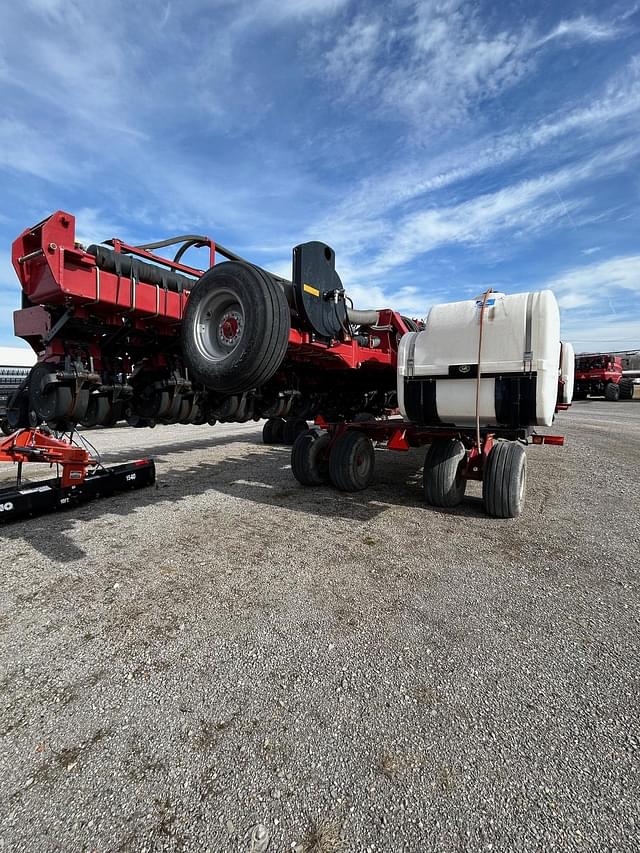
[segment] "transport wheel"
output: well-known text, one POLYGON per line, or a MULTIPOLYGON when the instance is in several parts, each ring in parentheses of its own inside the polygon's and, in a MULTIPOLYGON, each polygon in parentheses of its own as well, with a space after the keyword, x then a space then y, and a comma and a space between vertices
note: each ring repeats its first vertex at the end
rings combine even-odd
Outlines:
POLYGON ((264 425, 262 435, 264 444, 281 444, 283 441, 283 434, 285 426, 284 420, 280 418, 269 418, 264 425))
POLYGON ((7 419, 3 417, 0 421, 0 431, 6 436, 10 435, 13 430, 11 428, 7 419))
POLYGON ((287 348, 290 323, 290 312, 283 289, 263 271, 245 263, 229 261, 216 265, 205 272, 191 290, 184 314, 181 333, 184 358, 192 377, 210 389, 226 393, 246 391, 265 384, 273 375, 283 360, 287 348))
POLYGON ((330 434, 326 431, 317 428, 313 428, 298 435, 293 445, 291 456, 291 463, 293 475, 304 486, 319 486, 329 482, 329 470, 328 451, 331 440, 330 434))
POLYGON ((523 509, 526 484, 526 454, 523 446, 517 442, 507 441, 497 441, 489 453, 484 473, 482 493, 485 507, 488 514, 500 518, 512 518, 518 516, 523 509))
POLYGON ((606 401, 617 401, 620 396, 620 388, 618 384, 609 381, 605 387, 604 394, 606 401))
POLYGON ((374 470, 375 454, 371 440, 360 432, 347 430, 337 439, 329 455, 329 475, 331 483, 338 489, 348 492, 358 491, 366 488, 371 482, 374 470))
POLYGON ((633 398, 634 384, 633 379, 629 378, 622 378, 619 383, 620 399, 629 400, 633 398))
POLYGON ((466 488, 466 480, 463 475, 466 461, 466 451, 462 441, 450 439, 438 439, 431 444, 426 455, 423 473, 423 485, 425 498, 428 504, 439 507, 453 507, 459 505, 463 499, 466 488))
POLYGON ((294 444, 297 437, 302 433, 307 431, 308 427, 307 421, 301 418, 297 418, 295 419, 289 419, 285 421, 282 440, 284 444, 290 446, 294 444))

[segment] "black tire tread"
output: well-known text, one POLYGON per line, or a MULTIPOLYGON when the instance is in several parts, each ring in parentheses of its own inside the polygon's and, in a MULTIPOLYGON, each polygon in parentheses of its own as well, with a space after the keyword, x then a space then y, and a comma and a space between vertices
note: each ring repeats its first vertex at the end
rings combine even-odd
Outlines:
POLYGON ((524 465, 526 478, 526 455, 522 445, 512 441, 497 441, 490 452, 485 469, 483 483, 483 498, 486 510, 488 514, 498 518, 512 518, 520 514, 524 501, 524 495, 521 503, 519 498, 520 464, 524 465))
POLYGON ((326 430, 312 429, 298 435, 293 445, 291 456, 292 473, 301 485, 308 486, 318 486, 326 484, 329 480, 328 460, 326 456, 331 440, 330 434, 326 430))
POLYGON ((307 431, 308 427, 306 420, 299 418, 291 418, 285 420, 285 423, 283 433, 283 442, 285 445, 292 446, 299 434, 307 431))
POLYGON ((283 290, 268 277, 265 272, 254 266, 232 261, 228 261, 213 267, 205 273, 192 289, 183 317, 182 330, 182 345, 185 361, 196 379, 217 391, 227 393, 237 393, 259 387, 267 382, 273 375, 282 361, 287 349, 290 324, 290 312, 283 290), (190 315, 190 305, 194 305, 199 296, 198 289, 217 276, 234 273, 230 267, 241 267, 245 272, 249 271, 260 285, 265 299, 264 313, 266 333, 256 346, 248 365, 236 365, 233 372, 225 380, 219 379, 214 387, 200 368, 198 361, 201 357, 191 336, 192 321, 190 315))
POLYGON ((462 480, 460 485, 456 488, 455 478, 459 466, 466 455, 464 445, 459 440, 440 439, 433 442, 430 446, 425 459, 423 475, 423 483, 425 498, 428 503, 433 506, 450 508, 459 505, 463 498, 466 487, 466 480, 462 480))
POLYGON ((619 386, 620 392, 620 398, 626 400, 633 399, 634 386, 634 382, 632 378, 628 377, 625 377, 620 380, 619 386))
POLYGON ((366 436, 356 430, 347 430, 335 441, 329 457, 329 476, 332 484, 341 491, 350 492, 359 491, 366 488, 370 483, 373 476, 375 453, 371 440, 366 436), (356 473, 353 465, 359 444, 370 457, 371 465, 366 475, 363 479, 356 473))
POLYGON ((608 382, 605 387, 604 392, 604 396, 607 401, 614 402, 619 400, 620 394, 620 386, 617 384, 612 382, 608 382))

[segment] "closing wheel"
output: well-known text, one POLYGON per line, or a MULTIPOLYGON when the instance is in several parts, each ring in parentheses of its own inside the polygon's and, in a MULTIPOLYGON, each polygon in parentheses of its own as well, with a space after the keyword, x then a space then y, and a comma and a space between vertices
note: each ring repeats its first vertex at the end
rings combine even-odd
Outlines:
POLYGON ((43 422, 58 422, 66 420, 73 408, 74 398, 70 387, 53 382, 56 373, 54 365, 41 362, 33 367, 29 375, 29 415, 30 425, 34 427, 43 422))
POLYGON ((85 413, 81 420, 82 426, 89 428, 108 423, 112 408, 108 397, 104 395, 94 393, 90 394, 85 413))
POLYGON ((606 401, 618 401, 620 394, 620 388, 618 384, 612 382, 608 382, 605 387, 604 394, 606 401))
POLYGON ((526 483, 526 454, 523 446, 517 442, 505 441, 497 441, 493 446, 489 454, 485 467, 483 481, 483 500, 487 513, 495 517, 504 518, 512 518, 517 516, 521 513, 524 503, 526 483))
POLYGON ((430 446, 425 459, 423 474, 423 484, 425 499, 430 505, 440 507, 453 507, 459 505, 463 499, 466 487, 466 480, 464 474, 466 459, 466 451, 462 442, 458 440, 446 439, 437 439, 430 446))
POLYGON ((328 452, 331 441, 330 433, 315 427, 298 435, 293 445, 291 457, 291 463, 293 475, 304 486, 318 486, 329 482, 329 469, 328 452))
POLYGON ((283 435, 285 424, 283 419, 273 417, 275 418, 269 418, 264 425, 262 435, 264 444, 281 444, 283 441, 283 435))
POLYGON ((296 438, 302 433, 307 431, 308 427, 306 420, 299 418, 294 418, 285 420, 282 440, 285 445, 292 446, 295 442, 296 438))
POLYGON ((283 289, 263 271, 250 265, 235 261, 228 261, 216 265, 203 274, 190 292, 182 323, 182 343, 184 358, 193 378, 212 390, 228 393, 245 391, 261 386, 271 378, 281 363, 287 347, 290 324, 290 312, 283 289))
POLYGON ((371 439, 359 432, 352 429, 343 433, 335 442, 329 456, 329 475, 331 483, 338 489, 348 492, 358 491, 366 488, 371 482, 374 470, 375 452, 371 439))

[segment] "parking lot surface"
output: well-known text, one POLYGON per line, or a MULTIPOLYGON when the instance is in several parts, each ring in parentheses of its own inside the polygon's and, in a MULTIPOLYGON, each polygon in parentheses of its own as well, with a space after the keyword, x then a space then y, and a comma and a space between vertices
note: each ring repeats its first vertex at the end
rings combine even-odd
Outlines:
POLYGON ((567 434, 566 447, 529 447, 527 500, 522 518, 506 521, 485 516, 475 483, 463 505, 451 512, 429 508, 421 497, 420 472, 424 451, 377 453, 375 485, 363 493, 345 495, 328 488, 304 489, 291 476, 288 448, 260 444, 261 424, 94 430, 88 435, 109 463, 151 454, 157 459, 158 486, 0 528, 3 581, 1 594, 0 849, 7 851, 251 851, 254 827, 265 824, 271 851, 637 851, 640 847, 639 634, 640 403, 587 400, 559 417, 555 430, 567 434))

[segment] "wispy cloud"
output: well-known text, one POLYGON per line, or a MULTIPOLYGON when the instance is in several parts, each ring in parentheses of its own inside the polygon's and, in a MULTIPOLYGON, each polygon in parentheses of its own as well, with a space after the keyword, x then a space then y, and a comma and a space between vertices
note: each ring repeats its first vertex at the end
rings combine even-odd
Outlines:
MULTIPOLYGON (((469 144, 463 144, 436 156, 424 156, 383 173, 365 178, 330 211, 322 221, 314 224, 314 228, 348 232, 352 240, 377 234, 379 227, 373 220, 415 200, 457 185, 472 178, 522 160, 559 141, 569 142, 569 154, 573 152, 579 139, 582 153, 585 136, 608 146, 612 138, 625 133, 635 135, 636 124, 640 117, 640 61, 635 58, 609 81, 600 95, 570 109, 561 110, 536 122, 521 126, 518 130, 483 136, 469 144)), ((553 162, 559 154, 555 147, 544 160, 553 162)))
POLYGON ((575 39, 589 42, 606 41, 617 37, 622 30, 616 22, 599 20, 591 16, 581 15, 573 19, 562 20, 546 34, 534 42, 534 46, 538 47, 556 39, 575 39))
MULTIPOLYGON (((584 206, 585 201, 579 198, 565 199, 559 193, 591 178, 619 172, 640 155, 640 143, 636 141, 617 145, 572 165, 546 173, 538 178, 519 182, 492 193, 480 195, 459 204, 432 206, 405 216, 396 221, 378 224, 379 230, 387 232, 383 250, 369 256, 362 266, 361 274, 367 276, 380 276, 442 246, 463 243, 477 245, 499 234, 518 230, 522 233, 539 230, 563 218, 574 228, 571 214, 584 206)), ((340 234, 338 228, 334 241, 348 254, 355 254, 349 244, 349 235, 340 234)), ((356 241, 356 252, 360 247, 356 241)))
MULTIPOLYGON (((591 306, 598 306, 600 311, 609 298, 622 295, 631 300, 640 298, 640 255, 627 255, 588 265, 571 269, 547 281, 544 286, 551 288, 558 296, 561 308, 568 310, 581 309, 591 306)), ((640 322, 637 329, 640 333, 640 322)))
POLYGON ((484 100, 494 98, 515 85, 537 67, 538 55, 546 45, 556 41, 581 42, 607 41, 619 36, 623 26, 584 15, 561 21, 546 33, 536 34, 533 24, 497 28, 475 8, 461 0, 424 0, 411 4, 391 4, 374 15, 360 16, 351 21, 337 41, 328 48, 317 64, 318 72, 336 86, 338 97, 353 99, 356 95, 373 106, 374 110, 391 112, 410 120, 417 134, 432 134, 435 128, 465 119, 484 100))

